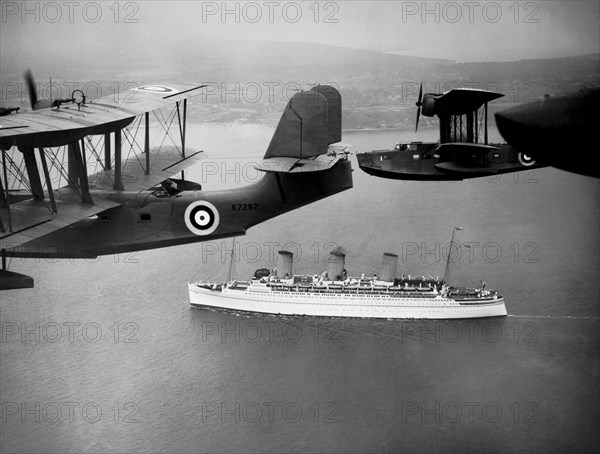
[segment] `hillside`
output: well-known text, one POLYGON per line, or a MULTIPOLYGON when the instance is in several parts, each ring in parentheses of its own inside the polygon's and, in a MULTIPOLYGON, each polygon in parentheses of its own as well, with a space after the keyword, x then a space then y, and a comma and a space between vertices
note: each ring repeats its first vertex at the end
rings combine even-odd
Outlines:
MULTIPOLYGON (((77 84, 90 86, 92 97, 98 90, 92 87, 101 86, 103 95, 114 92, 116 87, 171 81, 208 84, 204 99, 197 98, 190 102, 190 120, 196 122, 276 123, 288 99, 299 88, 306 89, 317 83, 335 84, 342 92, 344 129, 411 127, 414 123, 414 104, 420 83, 424 83, 426 91, 440 92, 460 85, 503 92, 505 96, 491 105, 492 111, 517 103, 535 100, 547 93, 558 94, 576 90, 584 86, 600 86, 600 55, 591 55, 554 59, 507 62, 459 63, 450 60, 417 58, 371 51, 305 43, 263 42, 205 42, 183 41, 175 48, 153 43, 133 43, 117 51, 110 49, 76 55, 57 51, 55 55, 37 55, 35 50, 16 56, 1 55, 2 104, 18 103, 27 106, 27 95, 21 83, 21 72, 28 66, 32 68, 42 89, 49 84, 43 81, 52 76, 53 84, 69 87, 77 84)), ((425 118, 422 125, 432 124, 425 118)))

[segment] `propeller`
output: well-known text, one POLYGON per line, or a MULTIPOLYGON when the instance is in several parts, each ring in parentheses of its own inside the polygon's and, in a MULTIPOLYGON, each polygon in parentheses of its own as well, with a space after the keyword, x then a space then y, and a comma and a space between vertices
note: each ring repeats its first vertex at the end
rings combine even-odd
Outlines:
POLYGON ((415 133, 416 133, 418 128, 419 120, 421 114, 422 98, 422 91, 423 87, 421 82, 420 89, 418 98, 418 102, 417 100, 416 105, 418 108, 416 120, 415 133))
MULTIPOLYGON (((31 108, 32 110, 36 110, 54 107, 60 108, 61 104, 70 102, 74 102, 79 106, 85 103, 85 96, 81 90, 74 90, 71 95, 71 98, 39 99, 35 82, 33 75, 30 69, 27 69, 23 74, 29 93, 29 97, 31 108), (77 93, 77 98, 74 97, 77 93)), ((52 83, 50 78, 50 88, 52 88, 52 83)))
POLYGON ((38 104, 38 100, 37 91, 33 75, 30 69, 27 69, 24 73, 24 78, 28 88, 29 96, 30 103, 32 110, 36 110, 36 105, 38 104))

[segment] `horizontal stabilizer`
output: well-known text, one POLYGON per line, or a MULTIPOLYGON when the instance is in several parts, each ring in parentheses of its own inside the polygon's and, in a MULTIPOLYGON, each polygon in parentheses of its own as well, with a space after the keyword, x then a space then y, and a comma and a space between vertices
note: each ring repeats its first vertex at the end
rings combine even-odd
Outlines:
POLYGON ((322 155, 315 158, 307 159, 302 159, 287 157, 277 157, 263 160, 263 161, 255 166, 256 169, 261 171, 268 172, 302 173, 307 172, 313 172, 326 170, 332 167, 341 158, 338 156, 326 155, 322 155))
POLYGON ((328 86, 316 86, 312 90, 299 92, 291 98, 282 116, 267 150, 264 159, 279 157, 302 159, 309 158, 327 153, 329 144, 337 142, 341 139, 341 96, 335 88, 328 86))
POLYGON ((348 143, 337 142, 329 145, 328 149, 328 153, 342 153, 349 154, 349 150, 352 146, 352 145, 348 143))

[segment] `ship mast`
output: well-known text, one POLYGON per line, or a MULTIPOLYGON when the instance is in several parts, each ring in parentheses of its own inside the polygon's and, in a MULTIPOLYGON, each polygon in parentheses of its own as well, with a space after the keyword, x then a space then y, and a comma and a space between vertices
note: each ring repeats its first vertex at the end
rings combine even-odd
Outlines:
POLYGON ((232 249, 230 257, 230 264, 229 269, 228 278, 227 282, 231 282, 233 277, 233 268, 235 249, 235 238, 237 237, 233 237, 232 245, 232 249))
POLYGON ((446 285, 448 285, 450 274, 450 258, 452 253, 453 247, 454 236, 456 231, 459 230, 463 230, 463 228, 456 225, 452 232, 452 234, 449 251, 448 252, 447 259, 444 276, 443 283, 446 285))

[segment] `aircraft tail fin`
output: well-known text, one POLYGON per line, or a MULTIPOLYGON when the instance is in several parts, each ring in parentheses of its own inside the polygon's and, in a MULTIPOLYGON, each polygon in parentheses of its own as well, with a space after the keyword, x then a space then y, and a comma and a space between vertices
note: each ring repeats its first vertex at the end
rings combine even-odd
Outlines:
POLYGON ((331 86, 327 85, 317 85, 310 90, 318 93, 324 97, 327 103, 327 116, 328 136, 327 143, 328 145, 339 142, 341 141, 342 119, 342 105, 341 96, 338 90, 331 86))
POLYGON ((323 170, 332 166, 338 159, 335 153, 330 153, 329 145, 341 141, 341 95, 334 87, 326 85, 318 85, 307 91, 303 91, 296 94, 291 98, 283 114, 265 154, 262 163, 256 167, 260 170, 266 171, 301 172, 323 170))
POLYGON ((326 153, 328 145, 341 140, 341 97, 338 91, 333 87, 325 85, 318 85, 307 91, 303 91, 296 94, 291 98, 282 116, 264 157, 266 159, 276 157, 291 157, 303 159, 326 153))

